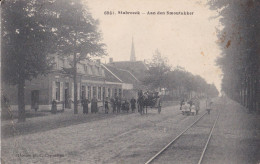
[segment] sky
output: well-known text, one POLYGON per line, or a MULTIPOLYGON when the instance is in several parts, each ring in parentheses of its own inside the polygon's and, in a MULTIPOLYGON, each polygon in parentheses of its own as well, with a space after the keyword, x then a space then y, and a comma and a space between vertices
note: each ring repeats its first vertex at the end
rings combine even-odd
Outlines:
POLYGON ((216 28, 220 28, 219 19, 209 19, 217 15, 216 11, 209 10, 209 6, 206 5, 206 0, 200 0, 200 2, 193 0, 138 0, 85 0, 85 3, 94 18, 99 20, 100 23, 99 28, 103 35, 103 41, 107 46, 106 48, 108 56, 102 59, 103 62, 108 62, 110 57, 115 61, 129 61, 130 59, 132 40, 133 38, 135 49, 135 54, 138 61, 150 60, 153 56, 156 49, 157 49, 161 52, 162 56, 168 58, 169 63, 172 67, 181 66, 195 75, 200 75, 209 83, 214 83, 220 91, 222 74, 221 69, 216 65, 215 61, 220 56, 221 51, 217 44, 216 28), (167 15, 167 11, 174 12, 193 12, 193 15, 167 15), (124 15, 118 14, 118 11, 140 12, 140 15, 124 15), (105 15, 104 11, 111 11, 115 13, 114 15, 105 15), (157 11, 165 12, 165 15, 157 15, 157 11), (156 15, 148 15, 147 12, 156 12, 156 15))

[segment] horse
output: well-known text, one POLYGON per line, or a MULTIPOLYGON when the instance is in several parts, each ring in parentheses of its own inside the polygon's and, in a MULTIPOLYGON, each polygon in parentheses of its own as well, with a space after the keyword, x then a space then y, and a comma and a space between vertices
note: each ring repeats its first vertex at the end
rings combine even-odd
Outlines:
POLYGON ((147 115, 147 109, 148 107, 153 108, 155 105, 155 101, 153 100, 155 100, 152 95, 148 95, 150 94, 144 96, 144 107, 146 112, 145 112, 147 115))
POLYGON ((139 97, 138 100, 139 104, 138 102, 138 107, 141 114, 145 114, 143 113, 147 114, 147 108, 149 107, 151 108, 158 107, 158 111, 160 114, 161 108, 161 104, 159 97, 155 97, 151 95, 143 95, 139 97), (159 102, 156 101, 158 101, 159 99, 159 102))

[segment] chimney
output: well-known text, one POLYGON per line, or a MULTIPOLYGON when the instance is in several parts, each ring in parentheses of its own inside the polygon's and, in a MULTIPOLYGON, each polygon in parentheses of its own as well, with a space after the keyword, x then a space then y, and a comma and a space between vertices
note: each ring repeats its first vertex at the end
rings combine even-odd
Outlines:
POLYGON ((101 64, 101 63, 100 59, 98 59, 95 61, 99 64, 101 64))
POLYGON ((113 62, 113 58, 109 58, 109 63, 112 63, 113 62))

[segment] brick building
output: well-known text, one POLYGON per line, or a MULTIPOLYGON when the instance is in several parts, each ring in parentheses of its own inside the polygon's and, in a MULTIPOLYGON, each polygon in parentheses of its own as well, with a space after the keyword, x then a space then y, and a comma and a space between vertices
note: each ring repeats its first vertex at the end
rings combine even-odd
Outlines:
MULTIPOLYGON (((100 60, 94 61, 87 60, 82 62, 78 63, 77 68, 78 75, 77 78, 78 100, 81 100, 83 98, 88 98, 90 101, 95 95, 99 101, 103 101, 106 96, 110 98, 115 96, 124 97, 128 97, 135 96, 135 92, 131 92, 134 88, 138 81, 136 77, 126 70, 120 69, 100 63, 100 60)), ((40 110, 47 110, 51 109, 51 103, 53 99, 60 103, 59 108, 64 104, 64 108, 72 108, 73 103, 70 101, 74 99, 74 86, 73 79, 61 72, 62 68, 69 68, 70 59, 61 58, 57 55, 52 55, 55 62, 55 65, 53 69, 48 75, 44 76, 39 76, 31 81, 26 81, 25 88, 25 99, 26 109, 30 109, 38 106, 40 110)), ((17 88, 13 86, 2 84, 3 94, 8 98, 13 109, 17 109, 17 88)))

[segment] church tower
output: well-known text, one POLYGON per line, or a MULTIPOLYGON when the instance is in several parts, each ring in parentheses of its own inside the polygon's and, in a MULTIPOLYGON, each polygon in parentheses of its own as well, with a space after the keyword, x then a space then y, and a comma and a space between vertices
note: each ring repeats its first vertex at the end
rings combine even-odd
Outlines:
POLYGON ((133 39, 132 37, 132 43, 131 52, 130 61, 136 61, 135 52, 133 39))

